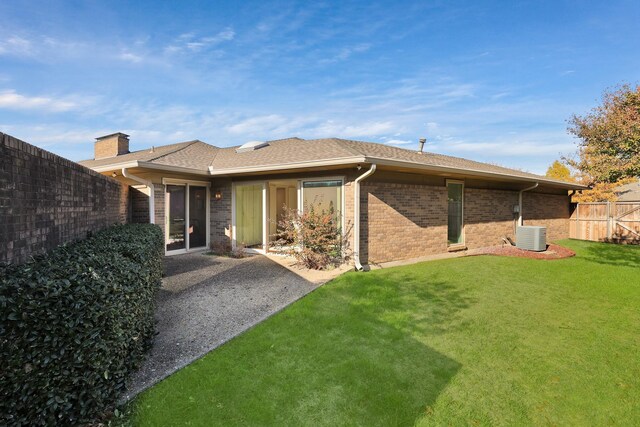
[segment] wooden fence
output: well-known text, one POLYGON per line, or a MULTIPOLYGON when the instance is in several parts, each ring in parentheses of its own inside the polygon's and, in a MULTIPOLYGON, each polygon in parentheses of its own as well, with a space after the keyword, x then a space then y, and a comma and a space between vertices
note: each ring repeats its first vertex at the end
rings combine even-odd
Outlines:
POLYGON ((595 241, 606 241, 622 243, 640 244, 640 202, 598 202, 596 203, 580 203, 576 204, 570 219, 570 238, 595 241))

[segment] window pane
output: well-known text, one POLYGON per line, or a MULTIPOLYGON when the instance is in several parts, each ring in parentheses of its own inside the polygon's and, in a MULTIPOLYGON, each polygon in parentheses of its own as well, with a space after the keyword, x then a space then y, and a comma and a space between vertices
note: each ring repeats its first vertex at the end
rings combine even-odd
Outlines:
POLYGON ((463 184, 450 183, 447 185, 448 191, 448 244, 458 244, 462 243, 463 215, 463 184))
POLYGON ((194 186, 189 186, 189 243, 190 249, 193 248, 202 247, 206 246, 206 196, 207 192, 206 187, 194 186))
POLYGON ((342 202, 342 181, 308 181, 303 183, 303 209, 306 211, 312 207, 314 211, 319 213, 324 212, 328 213, 332 209, 334 212, 339 226, 340 226, 342 202))
POLYGON ((168 220, 169 224, 169 229, 166 244, 166 251, 185 249, 185 186, 170 185, 166 185, 166 195, 169 213, 168 211, 169 216, 168 220))

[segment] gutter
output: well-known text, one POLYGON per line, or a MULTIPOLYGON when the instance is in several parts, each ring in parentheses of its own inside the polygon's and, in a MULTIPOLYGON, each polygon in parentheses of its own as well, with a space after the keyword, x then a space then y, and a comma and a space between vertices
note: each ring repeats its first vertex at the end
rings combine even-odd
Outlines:
POLYGON ((518 225, 521 226, 523 225, 523 215, 522 211, 523 203, 523 193, 527 191, 532 190, 538 187, 539 183, 536 182, 533 186, 523 189, 519 191, 519 212, 518 225))
POLYGON ((354 180, 354 186, 354 236, 354 262, 356 271, 362 271, 363 267, 360 261, 359 253, 360 247, 360 182, 362 181, 371 175, 376 171, 376 164, 372 164, 369 170, 354 180))
POLYGON ((273 171, 278 171, 292 169, 347 165, 365 163, 365 157, 343 157, 341 158, 296 162, 268 165, 264 165, 241 167, 225 169, 216 169, 212 166, 207 167, 209 175, 218 176, 222 176, 247 173, 269 173, 273 171))
POLYGON ((94 167, 83 165, 97 172, 108 172, 119 169, 126 168, 140 168, 155 169, 165 171, 178 172, 199 175, 209 175, 208 170, 203 170, 184 167, 161 164, 135 160, 137 161, 124 162, 102 166, 94 167))
POLYGON ((123 167, 121 171, 123 176, 124 177, 140 183, 148 187, 150 191, 149 198, 149 220, 150 224, 155 224, 155 189, 154 184, 150 181, 145 180, 137 176, 133 175, 129 173, 126 167, 123 167))
POLYGON ((401 167, 432 172, 437 172, 451 174, 474 176, 485 178, 503 180, 540 183, 552 185, 558 188, 565 188, 569 190, 574 189, 588 189, 588 187, 583 185, 572 183, 535 177, 525 177, 499 172, 490 172, 468 168, 459 168, 447 166, 430 165, 411 161, 390 159, 366 156, 365 162, 370 163, 374 163, 383 166, 401 167))

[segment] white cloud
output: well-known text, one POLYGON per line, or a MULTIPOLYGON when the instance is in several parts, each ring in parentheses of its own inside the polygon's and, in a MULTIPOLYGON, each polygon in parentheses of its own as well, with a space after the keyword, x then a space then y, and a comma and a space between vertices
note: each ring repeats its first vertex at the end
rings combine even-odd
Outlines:
POLYGON ((17 36, 12 36, 4 40, 0 41, 0 55, 8 55, 27 56, 32 53, 32 42, 24 38, 17 36))
POLYGON ((347 123, 343 122, 337 122, 333 120, 328 120, 309 130, 316 136, 331 137, 370 137, 382 135, 398 131, 397 127, 392 121, 370 121, 358 123, 354 120, 347 123))
POLYGON ((286 121, 285 117, 275 114, 267 115, 252 117, 231 125, 226 128, 227 132, 234 134, 263 134, 272 133, 277 128, 282 126, 286 121))
POLYGON ((143 57, 139 55, 126 50, 123 50, 118 57, 118 58, 124 61, 134 63, 140 63, 143 59, 143 57))
POLYGON ((212 36, 202 37, 196 37, 195 33, 192 32, 180 34, 173 43, 165 47, 164 52, 167 54, 173 54, 185 52, 198 52, 218 45, 224 42, 234 40, 236 33, 232 28, 227 28, 212 36))
POLYGON ((367 43, 363 43, 349 47, 345 47, 339 50, 339 52, 333 56, 329 58, 322 59, 319 63, 325 64, 337 62, 346 60, 352 56, 353 54, 365 52, 370 49, 371 45, 367 43))
POLYGON ((38 110, 54 112, 63 112, 80 108, 80 103, 69 99, 61 98, 56 98, 44 96, 26 96, 18 93, 12 90, 0 92, 0 108, 15 110, 38 110))

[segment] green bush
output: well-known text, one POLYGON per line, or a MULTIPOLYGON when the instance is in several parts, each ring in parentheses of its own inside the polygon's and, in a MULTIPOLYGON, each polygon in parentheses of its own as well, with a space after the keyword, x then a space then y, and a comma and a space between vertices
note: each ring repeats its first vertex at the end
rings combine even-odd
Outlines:
POLYGON ((130 224, 110 227, 85 240, 60 247, 28 264, 0 267, 0 425, 76 425, 94 422, 114 403, 124 388, 126 379, 143 361, 154 334, 154 301, 162 276, 163 238, 160 227, 148 224, 130 224))

